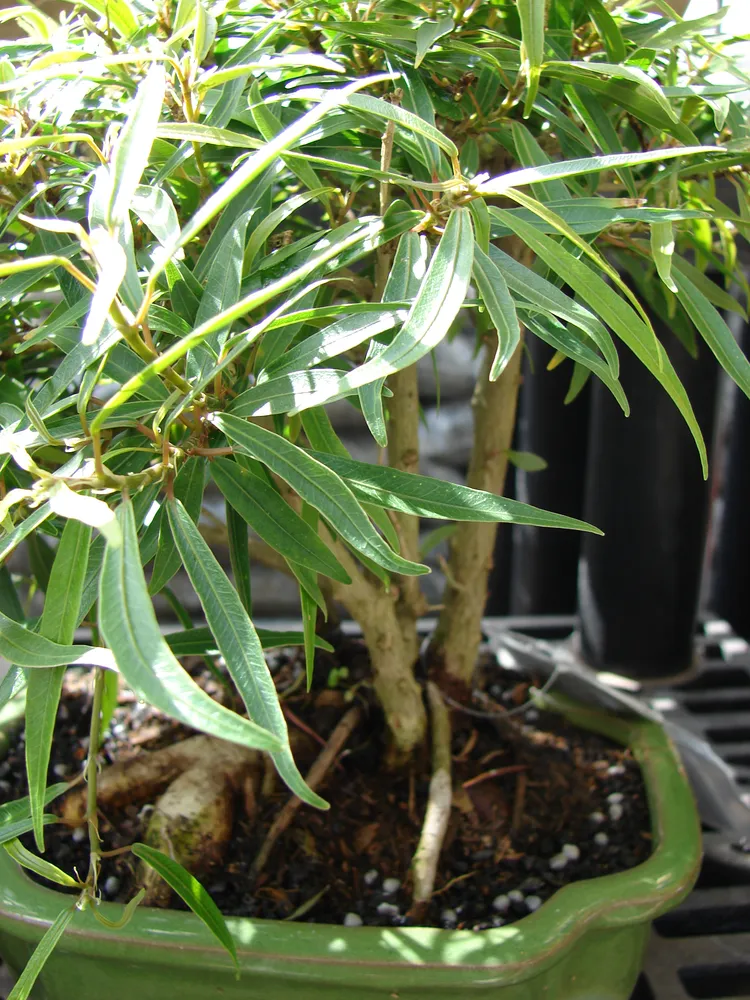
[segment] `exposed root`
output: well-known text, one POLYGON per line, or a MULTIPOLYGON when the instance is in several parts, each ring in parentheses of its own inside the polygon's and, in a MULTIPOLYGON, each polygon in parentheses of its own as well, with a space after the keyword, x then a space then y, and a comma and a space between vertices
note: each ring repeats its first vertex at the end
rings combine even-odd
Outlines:
MULTIPOLYGON (((232 833, 236 798, 240 792, 244 795, 245 808, 254 808, 256 783, 260 776, 260 753, 246 748, 212 739, 209 756, 185 771, 173 781, 155 805, 145 836, 146 843, 171 857, 199 878, 220 864, 232 833)), ((138 879, 146 890, 144 905, 168 907, 171 897, 171 889, 148 865, 141 865, 138 879)))
POLYGON ((451 755, 451 730, 449 713, 439 688, 432 682, 427 683, 428 702, 431 714, 433 751, 432 756, 433 771, 430 783, 428 802, 419 842, 412 863, 414 887, 411 915, 418 920, 422 918, 433 893, 438 863, 450 816, 452 804, 451 755))
MULTIPOLYGON (((310 789, 316 790, 329 770, 335 763, 336 759, 361 719, 362 712, 359 706, 354 706, 341 718, 326 744, 312 766, 305 780, 310 789)), ((278 838, 288 827, 303 801, 294 795, 286 804, 276 817, 251 867, 251 879, 256 878, 268 860, 278 838)))
MULTIPOLYGON (((176 777, 186 770, 212 757, 213 745, 222 742, 206 736, 195 736, 160 750, 141 754, 134 758, 117 763, 102 771, 97 781, 97 801, 100 808, 117 810, 128 804, 146 802, 163 792, 176 777)), ((86 818, 86 787, 71 790, 63 801, 61 819, 63 823, 75 827, 83 825, 86 818)))

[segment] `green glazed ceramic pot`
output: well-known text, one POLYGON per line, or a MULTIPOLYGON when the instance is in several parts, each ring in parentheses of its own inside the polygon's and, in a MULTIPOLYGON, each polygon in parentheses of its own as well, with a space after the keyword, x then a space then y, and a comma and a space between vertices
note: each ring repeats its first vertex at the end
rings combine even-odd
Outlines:
MULTIPOLYGON (((479 932, 425 928, 359 928, 241 919, 227 921, 238 945, 241 974, 237 979, 228 957, 196 918, 189 913, 141 909, 123 931, 106 930, 88 913, 77 914, 43 970, 33 996, 42 1000, 268 1000, 449 1000, 472 996, 500 1000, 628 1000, 639 972, 652 920, 679 902, 694 885, 700 862, 700 827, 692 795, 676 753, 661 728, 650 722, 622 722, 577 707, 566 712, 573 722, 629 745, 642 767, 651 809, 654 852, 647 861, 630 871, 573 884, 559 890, 535 913, 510 926, 479 932)), ((70 898, 33 882, 0 850, 0 953, 14 971, 22 969, 41 936, 70 898)), ((101 912, 111 919, 120 917, 122 906, 104 903, 101 912)))

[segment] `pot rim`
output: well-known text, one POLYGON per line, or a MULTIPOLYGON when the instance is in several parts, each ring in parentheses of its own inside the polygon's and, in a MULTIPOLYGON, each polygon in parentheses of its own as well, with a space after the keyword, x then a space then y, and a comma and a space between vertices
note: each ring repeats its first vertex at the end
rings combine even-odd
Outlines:
MULTIPOLYGON (((672 907, 692 889, 701 861, 700 825, 693 797, 679 758, 663 728, 650 721, 620 719, 571 703, 563 712, 573 723, 629 746, 642 769, 652 820, 653 852, 645 862, 624 872, 572 883, 559 889, 535 912, 508 926, 479 931, 413 927, 392 928, 327 925, 229 917, 225 918, 236 942, 241 969, 257 972, 263 969, 285 977, 321 979, 336 968, 338 977, 350 975, 353 985, 364 976, 392 984, 395 973, 401 986, 407 970, 421 986, 445 984, 446 972, 452 971, 486 985, 519 982, 553 964, 587 932, 613 930, 646 923, 672 907)), ((98 924, 90 913, 78 914, 66 931, 62 947, 81 955, 100 953, 103 948, 131 959, 135 948, 164 964, 183 964, 190 954, 218 970, 230 969, 227 955, 193 913, 140 908, 125 930, 115 931, 98 924)), ((35 944, 60 912, 63 894, 32 881, 4 851, 0 851, 0 936, 10 934, 35 944)), ((121 904, 101 903, 101 913, 116 921, 125 908, 121 904)))

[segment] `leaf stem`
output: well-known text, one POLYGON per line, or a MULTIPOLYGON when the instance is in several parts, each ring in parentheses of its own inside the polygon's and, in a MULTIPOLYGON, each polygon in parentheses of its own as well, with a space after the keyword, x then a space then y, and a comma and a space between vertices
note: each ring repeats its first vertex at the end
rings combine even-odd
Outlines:
POLYGON ((96 671, 89 739, 88 757, 86 766, 87 798, 86 816, 89 836, 90 854, 89 880, 95 892, 97 884, 101 846, 98 828, 97 807, 97 762, 101 730, 101 712, 105 681, 105 674, 103 669, 97 667, 96 671))

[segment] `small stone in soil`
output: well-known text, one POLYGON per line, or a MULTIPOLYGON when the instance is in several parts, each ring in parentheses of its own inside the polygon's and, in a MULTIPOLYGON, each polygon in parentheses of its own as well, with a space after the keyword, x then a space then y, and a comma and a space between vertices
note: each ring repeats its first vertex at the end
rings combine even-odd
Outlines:
POLYGON ((53 768, 53 772, 56 777, 61 778, 65 778, 67 771, 67 767, 63 764, 56 764, 53 768))
POLYGON ((382 887, 384 893, 387 895, 391 895, 397 892, 401 886, 400 880, 393 878, 385 878, 382 887))
POLYGON ((501 927, 505 924, 505 920, 499 916, 494 916, 492 919, 492 925, 497 928, 501 927))
POLYGON ((104 881, 103 889, 104 893, 109 896, 115 896, 119 890, 120 886, 120 882, 118 878, 114 876, 110 876, 104 881))
POLYGON ((521 892, 535 894, 544 887, 544 880, 534 877, 529 877, 523 881, 520 887, 519 886, 521 892))
POLYGON ((596 811, 591 814, 589 818, 591 822, 596 824, 600 824, 604 822, 606 818, 604 814, 600 811, 596 811))
POLYGON ((400 912, 398 906, 394 904, 385 902, 381 902, 377 907, 377 913, 381 916, 392 917, 396 917, 400 915, 400 912))
POLYGON ((571 861, 577 861, 580 857, 580 848, 575 844, 567 843, 562 846, 561 854, 571 861))
POLYGON ((524 895, 519 889, 513 889, 508 894, 508 898, 511 903, 518 904, 524 902, 524 895))
POLYGON ((87 833, 85 826, 81 826, 74 829, 72 835, 72 840, 76 843, 82 843, 86 839, 87 833))
POLYGON ((365 885, 369 886, 373 886, 377 882, 379 878, 379 874, 377 870, 371 869, 365 873, 364 878, 365 885))
POLYGON ((508 895, 502 894, 494 898, 492 905, 495 910, 499 913, 506 913, 510 906, 511 901, 508 895))
POLYGON ((539 896, 535 895, 531 895, 525 898, 525 902, 529 912, 535 912, 542 904, 542 900, 539 896))
POLYGON ((549 859, 549 868, 554 871, 561 871, 567 864, 569 859, 564 854, 560 853, 549 859))
POLYGON ((609 806, 609 815, 611 820, 616 822, 622 818, 624 812, 622 804, 615 803, 609 806))
POLYGON ((612 777, 623 776, 626 772, 626 768, 622 765, 613 765, 608 768, 607 772, 607 776, 612 777))
POLYGON ((363 925, 363 920, 357 913, 350 912, 345 915, 343 922, 344 926, 349 927, 359 927, 363 925))
POLYGON ((451 909, 444 909, 441 913, 440 918, 441 922, 446 929, 454 929, 458 922, 458 916, 455 910, 451 909))
POLYGON ((624 801, 624 797, 623 793, 616 792, 607 796, 607 800, 610 805, 616 804, 620 804, 624 801))
POLYGON ((598 832, 593 838, 595 843, 599 846, 606 846, 609 841, 607 834, 603 832, 598 832))

